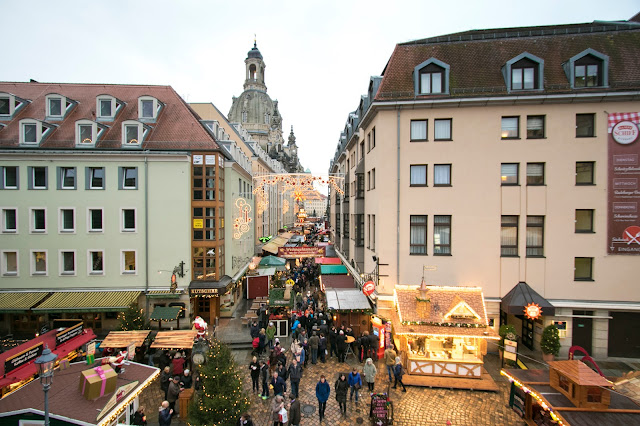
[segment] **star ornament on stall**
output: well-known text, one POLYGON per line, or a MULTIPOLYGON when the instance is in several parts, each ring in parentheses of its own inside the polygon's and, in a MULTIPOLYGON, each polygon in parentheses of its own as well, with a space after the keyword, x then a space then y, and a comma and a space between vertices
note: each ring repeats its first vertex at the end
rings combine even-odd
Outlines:
POLYGON ((296 190, 298 191, 294 191, 293 195, 296 202, 300 202, 305 200, 306 198, 302 191, 296 190))
POLYGON ((534 320, 540 317, 542 313, 542 310, 538 304, 534 303, 530 303, 524 307, 524 312, 526 317, 532 320, 534 320))

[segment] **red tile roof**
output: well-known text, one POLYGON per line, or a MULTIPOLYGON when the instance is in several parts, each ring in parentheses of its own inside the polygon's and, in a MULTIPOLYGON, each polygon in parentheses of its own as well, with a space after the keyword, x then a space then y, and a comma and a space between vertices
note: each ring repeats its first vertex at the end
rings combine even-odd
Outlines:
MULTIPOLYGON (((634 24, 605 27, 618 30, 601 31, 604 27, 596 23, 549 27, 516 28, 493 30, 476 30, 398 44, 391 56, 383 74, 383 80, 375 97, 377 101, 488 96, 505 96, 507 92, 501 69, 506 62, 526 51, 544 60, 544 93, 559 93, 572 91, 562 65, 575 55, 589 48, 609 56, 609 90, 640 90, 640 27, 634 24), (415 96, 413 75, 414 67, 433 57, 450 66, 450 95, 415 96), (561 34, 563 30, 570 34, 561 34)), ((591 90, 602 91, 601 87, 595 89, 579 89, 580 94, 591 90)), ((535 91, 525 93, 538 95, 535 91)))
POLYGON ((58 127, 40 144, 40 148, 56 149, 65 148, 75 148, 75 121, 83 119, 96 121, 96 98, 100 95, 110 95, 126 103, 113 122, 99 121, 109 127, 96 144, 95 149, 120 149, 122 145, 122 123, 126 120, 138 120, 138 97, 143 96, 151 96, 165 104, 154 123, 146 123, 152 128, 142 144, 141 149, 163 150, 214 150, 219 148, 213 137, 199 122, 200 118, 170 86, 130 85, 88 84, 0 82, 0 93, 7 92, 32 102, 18 112, 11 121, 0 121, 7 126, 0 130, 0 148, 11 148, 19 146, 19 121, 28 118, 46 121, 45 97, 49 94, 58 94, 72 99, 78 103, 62 121, 48 121, 58 127))

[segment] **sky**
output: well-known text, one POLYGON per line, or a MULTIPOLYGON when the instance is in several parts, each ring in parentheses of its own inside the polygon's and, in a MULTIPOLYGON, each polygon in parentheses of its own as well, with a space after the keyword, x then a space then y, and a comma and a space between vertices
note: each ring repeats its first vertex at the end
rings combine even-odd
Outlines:
POLYGON ((245 59, 256 38, 266 66, 265 81, 271 98, 279 101, 285 141, 293 125, 301 164, 316 174, 327 173, 349 113, 357 108, 361 95, 366 93, 370 76, 381 74, 396 44, 401 42, 474 29, 591 22, 595 20, 627 20, 640 11, 640 0, 618 0, 612 4, 599 0, 540 0, 533 3, 510 0, 406 1, 352 0, 252 1, 184 0, 34 1, 0 0, 5 38, 0 69, 0 80, 66 83, 141 84, 170 85, 188 102, 212 102, 226 115, 229 111, 233 97, 242 93, 245 76, 245 59))

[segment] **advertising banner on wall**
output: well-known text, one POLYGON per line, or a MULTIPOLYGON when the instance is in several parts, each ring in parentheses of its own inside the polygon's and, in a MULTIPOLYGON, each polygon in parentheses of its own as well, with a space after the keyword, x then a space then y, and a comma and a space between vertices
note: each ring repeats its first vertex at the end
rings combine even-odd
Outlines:
POLYGON ((638 126, 640 122, 640 112, 633 112, 629 113, 609 113, 608 118, 608 226, 607 253, 612 254, 640 254, 640 137, 640 130, 638 126))

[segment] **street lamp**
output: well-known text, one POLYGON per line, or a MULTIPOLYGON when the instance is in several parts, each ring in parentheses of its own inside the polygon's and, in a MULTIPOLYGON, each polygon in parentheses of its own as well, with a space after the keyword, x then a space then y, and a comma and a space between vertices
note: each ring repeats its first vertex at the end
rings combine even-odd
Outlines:
POLYGON ((49 426, 48 392, 51 386, 54 370, 55 362, 58 356, 51 351, 46 344, 42 353, 43 354, 34 361, 37 366, 39 377, 43 387, 44 395, 45 425, 45 426, 49 426))

